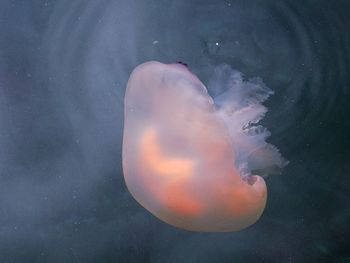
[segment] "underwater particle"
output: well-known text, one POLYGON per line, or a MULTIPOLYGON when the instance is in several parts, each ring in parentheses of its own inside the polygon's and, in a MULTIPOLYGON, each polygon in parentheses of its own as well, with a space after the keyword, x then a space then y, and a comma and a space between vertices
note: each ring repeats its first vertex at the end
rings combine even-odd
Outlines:
POLYGON ((255 223, 262 214, 266 204, 267 192, 265 181, 260 175, 278 172, 287 163, 280 155, 275 147, 265 142, 270 132, 256 124, 268 110, 261 104, 272 92, 258 79, 243 82, 241 74, 224 65, 216 68, 210 85, 218 93, 214 100, 209 96, 206 88, 200 80, 190 71, 185 63, 167 64, 152 61, 140 65, 134 69, 128 82, 125 98, 125 118, 123 144, 123 166, 124 176, 128 190, 141 205, 158 218, 167 223, 180 228, 194 231, 213 232, 237 231, 255 223))

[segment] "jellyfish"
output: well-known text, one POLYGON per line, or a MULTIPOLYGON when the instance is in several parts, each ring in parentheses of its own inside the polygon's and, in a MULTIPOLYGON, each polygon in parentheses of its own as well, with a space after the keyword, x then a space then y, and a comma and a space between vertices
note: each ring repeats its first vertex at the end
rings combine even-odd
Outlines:
POLYGON ((150 61, 136 67, 131 74, 127 86, 125 97, 125 111, 122 160, 124 176, 127 188, 136 201, 159 219, 173 226, 191 231, 212 232, 225 232, 241 230, 253 224, 262 216, 267 200, 267 189, 264 177, 269 174, 278 173, 288 163, 280 154, 278 149, 264 140, 271 134, 258 123, 268 110, 262 104, 273 92, 258 78, 245 81, 240 73, 227 65, 217 66, 209 85, 214 95, 214 99, 209 95, 206 87, 189 69, 184 63, 166 64, 154 61, 150 61))

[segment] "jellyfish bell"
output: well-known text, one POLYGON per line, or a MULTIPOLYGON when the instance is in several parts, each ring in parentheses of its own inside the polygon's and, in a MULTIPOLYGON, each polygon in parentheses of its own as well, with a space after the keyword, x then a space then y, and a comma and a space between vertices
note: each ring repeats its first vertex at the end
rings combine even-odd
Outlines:
POLYGON ((125 118, 123 144, 123 168, 126 185, 131 194, 144 208, 163 221, 174 226, 192 231, 215 232, 237 231, 255 223, 262 214, 266 204, 267 190, 263 177, 252 174, 252 171, 263 171, 263 175, 268 174, 272 168, 281 168, 287 164, 276 148, 264 142, 270 132, 255 125, 265 114, 266 108, 260 104, 270 95, 271 91, 258 80, 244 82, 239 74, 226 66, 220 67, 214 72, 213 81, 210 85, 226 85, 226 91, 212 99, 203 83, 182 63, 168 64, 152 61, 140 65, 134 69, 128 82, 125 98, 125 118))

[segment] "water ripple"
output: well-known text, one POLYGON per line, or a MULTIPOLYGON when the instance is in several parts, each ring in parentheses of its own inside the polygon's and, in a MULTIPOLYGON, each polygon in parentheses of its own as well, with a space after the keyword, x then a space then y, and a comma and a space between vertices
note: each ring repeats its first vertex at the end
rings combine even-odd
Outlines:
POLYGON ((274 136, 277 144, 282 140, 288 140, 295 129, 295 140, 289 143, 290 148, 296 147, 312 136, 307 131, 300 137, 300 130, 304 129, 312 122, 319 122, 330 117, 341 96, 346 93, 349 67, 349 39, 344 18, 331 10, 318 10, 313 1, 297 6, 291 1, 252 1, 249 5, 243 1, 202 2, 196 1, 177 1, 170 4, 163 1, 151 1, 147 3, 136 1, 105 1, 63 1, 56 6, 46 35, 44 44, 48 54, 48 70, 59 87, 58 92, 69 92, 72 106, 83 96, 88 97, 81 102, 97 119, 100 114, 106 114, 117 101, 118 112, 122 113, 122 103, 126 80, 132 68, 146 60, 159 60, 166 62, 181 60, 189 64, 191 69, 207 82, 215 65, 226 63, 243 72, 247 77, 260 76, 277 93, 269 102, 270 111, 266 121, 274 136))

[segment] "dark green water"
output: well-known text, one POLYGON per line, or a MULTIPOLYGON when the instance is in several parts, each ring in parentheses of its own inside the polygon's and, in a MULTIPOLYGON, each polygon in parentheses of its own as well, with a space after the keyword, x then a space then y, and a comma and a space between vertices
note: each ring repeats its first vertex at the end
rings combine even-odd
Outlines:
POLYGON ((350 2, 345 0, 326 1, 322 0, 240 0, 224 1, 106 0, 16 1, 2 0, 0 7, 0 262, 350 262, 350 104, 350 2), (272 132, 269 142, 277 146, 290 163, 279 176, 271 176, 266 179, 269 192, 267 208, 258 223, 241 232, 221 234, 192 233, 176 229, 157 220, 136 203, 126 189, 121 171, 121 146, 123 123, 123 100, 126 82, 132 69, 146 60, 157 60, 168 63, 180 60, 186 62, 204 83, 208 81, 216 64, 226 63, 250 77, 259 76, 276 93, 264 104, 270 109, 262 124, 272 132))

